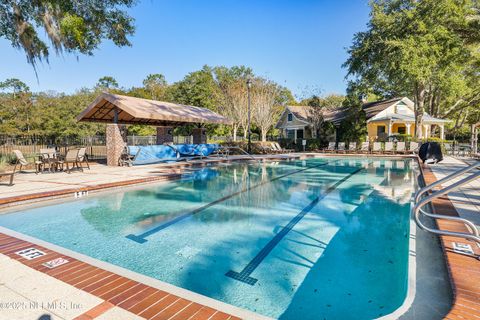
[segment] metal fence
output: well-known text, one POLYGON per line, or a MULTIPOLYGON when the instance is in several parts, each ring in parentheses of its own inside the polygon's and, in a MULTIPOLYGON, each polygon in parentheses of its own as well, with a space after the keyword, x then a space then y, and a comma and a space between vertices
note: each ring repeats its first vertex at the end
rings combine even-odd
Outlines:
POLYGON ((0 135, 0 156, 8 158, 12 156, 13 150, 20 150, 25 155, 36 154, 40 152, 40 149, 55 147, 59 153, 66 154, 68 149, 76 147, 86 147, 89 159, 95 160, 106 159, 106 141, 104 136, 72 137, 51 137, 30 135, 22 136, 10 136, 0 135))

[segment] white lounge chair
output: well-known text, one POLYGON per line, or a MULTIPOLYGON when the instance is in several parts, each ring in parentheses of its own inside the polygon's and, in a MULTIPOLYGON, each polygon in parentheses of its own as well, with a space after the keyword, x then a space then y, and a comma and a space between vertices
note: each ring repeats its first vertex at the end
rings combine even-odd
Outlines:
POLYGON ((335 152, 336 149, 335 148, 336 142, 329 142, 328 147, 322 150, 324 152, 335 152))
POLYGON ((351 153, 356 153, 357 151, 357 143, 355 142, 350 142, 349 145, 348 151, 351 153))
POLYGON ((419 148, 419 144, 416 142, 412 142, 414 141, 410 142, 409 147, 409 152, 413 153, 417 152, 419 148))
POLYGON ((384 153, 393 154, 394 150, 394 143, 392 142, 385 142, 384 153))
POLYGON ((362 144, 361 144, 359 152, 362 153, 367 153, 367 155, 370 151, 370 143, 368 142, 362 142, 362 144))
POLYGON ((381 153, 382 151, 381 142, 374 142, 373 145, 372 149, 372 153, 381 153))
POLYGON ((346 146, 345 142, 339 142, 338 145, 337 149, 337 153, 345 153, 346 149, 345 148, 345 144, 346 146))
POLYGON ((406 143, 404 142, 397 142, 396 153, 405 154, 406 152, 406 143))
POLYGON ((293 149, 286 149, 282 148, 278 142, 272 142, 272 144, 271 144, 273 148, 281 153, 290 153, 296 151, 293 149))

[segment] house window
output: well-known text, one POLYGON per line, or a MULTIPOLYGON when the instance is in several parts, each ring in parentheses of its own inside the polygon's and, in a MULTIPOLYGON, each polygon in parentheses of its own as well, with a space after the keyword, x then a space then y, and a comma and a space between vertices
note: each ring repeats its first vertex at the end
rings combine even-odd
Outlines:
POLYGON ((406 127, 398 127, 398 134, 405 134, 406 132, 406 127))
POLYGON ((288 130, 287 128, 287 138, 292 139, 294 139, 295 135, 295 131, 293 130, 288 130))
POLYGON ((386 127, 384 126, 377 126, 377 136, 379 136, 383 134, 385 134, 386 130, 386 127))
POLYGON ((287 121, 289 122, 293 121, 293 116, 290 112, 287 116, 287 121))

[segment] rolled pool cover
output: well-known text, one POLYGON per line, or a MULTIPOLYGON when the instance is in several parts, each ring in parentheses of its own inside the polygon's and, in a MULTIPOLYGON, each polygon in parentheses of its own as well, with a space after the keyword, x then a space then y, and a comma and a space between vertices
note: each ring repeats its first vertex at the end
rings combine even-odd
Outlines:
POLYGON ((443 160, 443 156, 440 144, 436 142, 428 142, 423 144, 422 144, 419 150, 419 156, 423 163, 427 162, 431 163, 429 162, 437 163, 443 160))

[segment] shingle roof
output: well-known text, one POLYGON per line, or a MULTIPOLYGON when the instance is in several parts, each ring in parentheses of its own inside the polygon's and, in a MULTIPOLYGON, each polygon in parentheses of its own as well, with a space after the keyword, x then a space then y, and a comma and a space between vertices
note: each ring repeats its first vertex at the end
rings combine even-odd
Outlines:
MULTIPOLYGON (((324 120, 334 123, 336 125, 340 124, 341 121, 346 118, 347 114, 347 109, 349 108, 343 107, 339 107, 334 109, 324 109, 323 112, 324 120)), ((314 107, 308 106, 287 106, 287 109, 298 119, 302 121, 309 122, 310 115, 314 107)))
POLYGON ((394 99, 390 99, 384 100, 371 102, 363 104, 362 108, 364 111, 366 115, 366 119, 368 120, 387 108, 403 99, 404 98, 392 98, 394 99))
POLYGON ((82 121, 114 123, 114 110, 118 110, 118 123, 125 124, 171 125, 173 124, 196 123, 231 124, 230 120, 208 109, 197 107, 139 98, 128 96, 107 93, 103 93, 77 117, 77 121, 82 121))
POLYGON ((309 116, 312 111, 313 108, 310 106, 287 106, 288 110, 298 119, 304 121, 308 121, 309 116))

